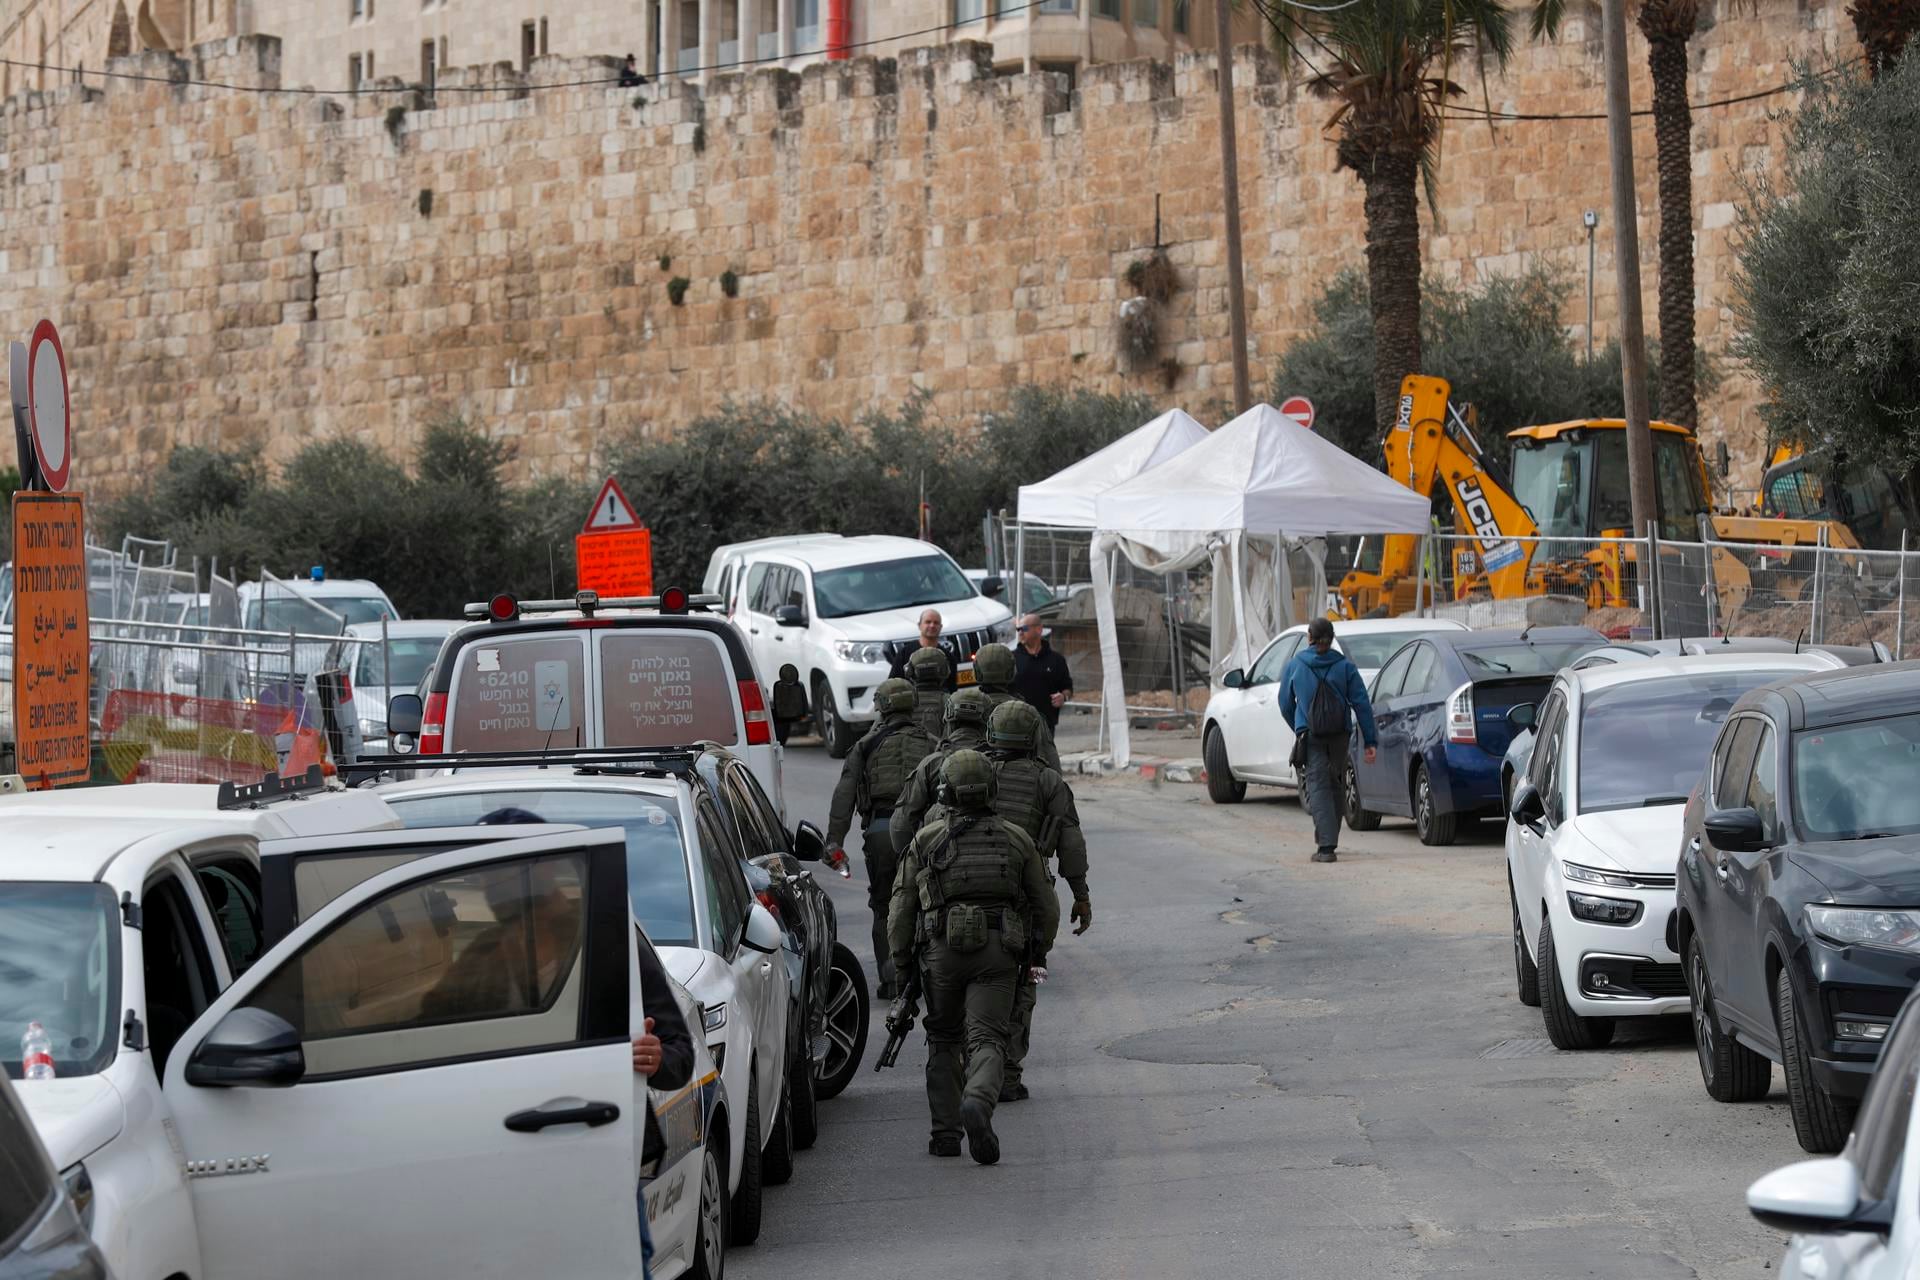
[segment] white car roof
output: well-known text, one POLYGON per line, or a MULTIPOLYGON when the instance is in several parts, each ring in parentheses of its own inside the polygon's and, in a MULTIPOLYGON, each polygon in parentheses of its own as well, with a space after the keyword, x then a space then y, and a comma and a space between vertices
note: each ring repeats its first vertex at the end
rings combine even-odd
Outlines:
POLYGON ((382 784, 375 791, 380 798, 401 801, 415 795, 538 789, 621 790, 652 797, 676 797, 688 783, 672 776, 605 771, 585 772, 569 767, 541 768, 505 768, 479 767, 466 771, 441 772, 429 777, 382 784))
MULTIPOLYGON (((1469 631, 1469 627, 1455 619, 1404 617, 1398 618, 1336 621, 1334 625, 1336 643, 1343 634, 1361 635, 1398 632, 1469 631)), ((1282 633, 1303 632, 1308 624, 1302 623, 1288 628, 1282 633)))
MULTIPOLYGON (((443 637, 470 625, 469 620, 427 619, 389 620, 386 624, 386 632, 391 638, 443 637)), ((379 622, 347 624, 344 633, 348 636, 378 640, 383 632, 379 622)))
POLYGON ((915 539, 888 535, 866 535, 858 536, 816 535, 794 540, 791 546, 770 546, 763 549, 804 564, 818 571, 883 561, 936 555, 947 558, 945 553, 935 545, 915 539))
MULTIPOLYGON (((281 579, 279 585, 285 586, 295 594, 313 599, 378 597, 386 600, 386 593, 375 583, 367 579, 328 578, 317 582, 307 578, 281 579)), ((256 580, 239 584, 236 592, 243 597, 258 595, 263 588, 256 580)))
POLYGON ((1567 671, 1566 675, 1582 693, 1590 693, 1618 685, 1670 677, 1717 672, 1778 671, 1782 677, 1805 672, 1832 670, 1843 664, 1831 655, 1822 653, 1779 653, 1734 652, 1721 654, 1646 657, 1640 660, 1567 671))

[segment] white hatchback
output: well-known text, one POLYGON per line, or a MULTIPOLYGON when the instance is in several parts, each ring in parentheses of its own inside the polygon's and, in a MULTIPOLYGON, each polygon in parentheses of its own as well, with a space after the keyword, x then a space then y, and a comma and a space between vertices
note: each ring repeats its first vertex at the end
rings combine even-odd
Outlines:
POLYGON ((1506 837, 1516 980, 1521 1003, 1540 1006, 1550 1040, 1561 1049, 1599 1048, 1612 1040, 1616 1017, 1686 1013, 1691 1005, 1674 933, 1675 879, 1686 803, 1699 778, 1720 725, 1743 693, 1782 678, 1833 666, 1826 654, 1715 654, 1643 660, 1561 671, 1538 708, 1515 720, 1537 725, 1538 744, 1512 794, 1506 837))
MULTIPOLYGON (((1243 800, 1248 782, 1296 787, 1300 784, 1290 761, 1296 734, 1279 709, 1280 682, 1288 664, 1305 643, 1306 625, 1301 623, 1282 632, 1265 648, 1249 670, 1233 669, 1213 688, 1204 714, 1203 751, 1209 796, 1217 804, 1243 800)), ((1448 619, 1402 618, 1337 622, 1334 647, 1352 661, 1368 685, 1388 659, 1407 640, 1424 633, 1468 630, 1462 623, 1448 619)))

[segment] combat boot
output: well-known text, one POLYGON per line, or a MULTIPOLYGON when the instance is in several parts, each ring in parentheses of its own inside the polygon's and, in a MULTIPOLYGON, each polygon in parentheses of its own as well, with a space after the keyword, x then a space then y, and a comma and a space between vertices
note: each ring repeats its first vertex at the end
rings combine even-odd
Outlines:
POLYGON ((935 1157, 958 1157, 962 1154, 961 1141, 959 1135, 943 1133, 930 1137, 928 1152, 935 1157))
POLYGON ((1030 1092, 1023 1082, 1015 1080, 1003 1081, 998 1100, 1002 1103, 1009 1103, 1027 1100, 1030 1096, 1030 1092))
POLYGON ((998 1141, 991 1124, 991 1109, 987 1104, 970 1097, 962 1102, 962 1120, 967 1135, 969 1152, 977 1164, 990 1165, 997 1163, 1000 1153, 998 1141))

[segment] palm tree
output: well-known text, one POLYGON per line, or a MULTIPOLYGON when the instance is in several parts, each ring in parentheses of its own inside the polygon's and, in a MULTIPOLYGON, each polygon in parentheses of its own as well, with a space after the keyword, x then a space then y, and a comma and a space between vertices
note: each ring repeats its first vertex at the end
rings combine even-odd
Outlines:
POLYGON ((1402 377, 1421 370, 1420 313, 1421 252, 1417 192, 1424 177, 1430 206, 1435 192, 1444 105, 1466 91, 1450 77, 1455 65, 1504 67, 1511 50, 1510 11, 1498 0, 1255 0, 1279 43, 1292 50, 1309 67, 1309 88, 1339 104, 1326 127, 1336 138, 1336 161, 1362 181, 1370 305, 1375 344, 1374 387, 1377 424, 1383 434, 1393 425, 1402 377))
POLYGON ((1658 314, 1660 330, 1660 397, 1665 419, 1692 429, 1697 426, 1694 275, 1691 192, 1691 111, 1689 98, 1688 43, 1698 29, 1699 0, 1639 0, 1636 23, 1649 45, 1649 65, 1653 91, 1659 230, 1658 314))

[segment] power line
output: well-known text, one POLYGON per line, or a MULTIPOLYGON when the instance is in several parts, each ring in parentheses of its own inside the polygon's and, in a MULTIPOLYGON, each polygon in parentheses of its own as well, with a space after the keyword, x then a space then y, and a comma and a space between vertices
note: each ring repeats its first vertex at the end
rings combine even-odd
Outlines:
MULTIPOLYGON (((1464 120, 1489 120, 1497 122, 1568 121, 1590 121, 1607 119, 1606 112, 1582 113, 1518 113, 1498 112, 1451 104, 1442 118, 1464 120)), ((1801 78, 1765 89, 1718 99, 1689 104, 1690 110, 1706 110, 1760 100, 1800 90, 1808 81, 1801 78)), ((1818 80, 1829 78, 1864 60, 1855 58, 1818 74, 1811 79, 1818 80)), ((1650 107, 1633 110, 1630 114, 1635 117, 1651 117, 1655 111, 1650 107)))

